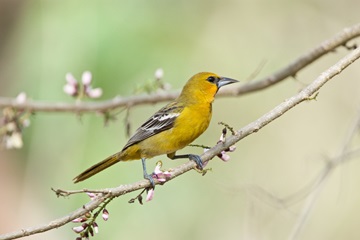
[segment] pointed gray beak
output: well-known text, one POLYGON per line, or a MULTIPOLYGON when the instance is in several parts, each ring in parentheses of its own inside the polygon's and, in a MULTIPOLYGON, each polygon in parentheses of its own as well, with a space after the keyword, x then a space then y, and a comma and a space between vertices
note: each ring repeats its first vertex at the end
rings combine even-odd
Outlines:
POLYGON ((234 79, 223 77, 221 77, 219 81, 218 80, 217 85, 219 89, 223 86, 234 83, 239 82, 239 81, 234 79))

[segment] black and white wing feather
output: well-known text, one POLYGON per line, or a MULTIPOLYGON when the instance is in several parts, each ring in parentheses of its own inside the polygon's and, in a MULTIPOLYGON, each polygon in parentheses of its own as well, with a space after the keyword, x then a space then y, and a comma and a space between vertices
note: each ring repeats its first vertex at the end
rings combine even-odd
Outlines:
POLYGON ((158 111, 136 130, 135 134, 132 136, 124 147, 123 150, 152 136, 168 129, 172 128, 174 124, 176 119, 180 114, 184 107, 179 105, 178 103, 173 102, 158 111))

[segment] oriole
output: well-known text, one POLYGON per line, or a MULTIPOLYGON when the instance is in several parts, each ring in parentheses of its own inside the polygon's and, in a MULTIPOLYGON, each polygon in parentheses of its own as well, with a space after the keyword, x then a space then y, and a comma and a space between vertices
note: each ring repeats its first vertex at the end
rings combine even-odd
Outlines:
POLYGON ((155 185, 153 179, 146 171, 145 159, 160 155, 165 154, 171 159, 188 158, 196 162, 198 168, 202 170, 202 162, 200 156, 192 154, 175 155, 176 151, 185 147, 202 134, 208 128, 212 114, 212 103, 217 92, 221 87, 239 81, 229 78, 221 77, 216 74, 208 72, 202 72, 191 77, 183 88, 181 93, 178 98, 168 104, 157 112, 138 128, 134 134, 120 152, 115 153, 104 160, 92 166, 73 179, 75 183, 82 181, 107 168, 120 161, 125 161, 138 159, 142 160, 144 178, 148 179, 154 188, 155 185))

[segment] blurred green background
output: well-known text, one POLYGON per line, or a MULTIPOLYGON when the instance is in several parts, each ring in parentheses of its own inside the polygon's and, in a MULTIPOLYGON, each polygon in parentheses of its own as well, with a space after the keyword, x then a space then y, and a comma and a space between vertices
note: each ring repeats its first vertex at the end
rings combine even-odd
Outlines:
MULTIPOLYGON (((102 88, 104 92, 102 99, 132 95, 136 86, 153 78, 154 71, 160 66, 165 72, 164 80, 172 85, 173 90, 180 88, 191 75, 200 71, 210 71, 241 80, 247 79, 265 59, 266 64, 257 77, 268 75, 346 27, 359 22, 358 1, 312 0, 302 1, 264 0, 240 1, 230 0, 168 1, 163 0, 143 1, 40 0, 36 1, 0 0, 0 96, 14 97, 23 90, 32 99, 49 102, 73 102, 71 98, 64 94, 65 74, 70 71, 79 79, 84 70, 93 72, 93 86, 102 88)), ((99 219, 100 232, 95 239, 284 239, 290 235, 305 202, 301 201, 288 208, 281 208, 259 191, 257 186, 280 198, 295 192, 316 177, 323 168, 327 156, 334 156, 340 150, 350 125, 358 113, 360 100, 359 63, 356 63, 322 89, 317 101, 302 104, 257 133, 239 142, 228 164, 216 159, 209 164, 214 169, 203 178, 194 171, 156 189, 153 201, 143 205, 126 203, 136 192, 114 200, 108 208, 111 216, 106 223, 99 219)), ((86 168, 122 148, 127 140, 122 114, 118 115, 118 120, 104 127, 102 118, 93 114, 85 114, 81 120, 73 114, 39 113, 32 117, 30 127, 25 130, 23 150, 0 150, 0 234, 48 222, 79 207, 88 200, 87 196, 73 196, 69 198, 56 198, 50 187, 66 189, 110 187, 142 179, 141 162, 121 163, 81 184, 73 185, 71 179, 86 168)), ((326 183, 300 235, 300 239, 359 239, 360 194, 358 189, 360 162, 355 160, 336 169, 326 183)), ((237 98, 220 98, 215 103, 212 123, 206 133, 194 142, 199 144, 214 145, 223 129, 216 122, 223 121, 238 129, 256 119, 292 95, 347 53, 345 49, 339 49, 299 73, 296 81, 291 79, 269 89, 237 98)), ((131 110, 132 131, 165 103, 156 105, 137 107, 131 110)), ((77 224, 69 224, 61 228, 26 239, 75 239, 76 235, 70 229, 77 224)), ((183 162, 168 161, 164 155, 148 161, 148 168, 152 169, 157 160, 163 160, 164 168, 174 167, 183 162)), ((180 152, 202 153, 200 149, 188 148, 180 152)))

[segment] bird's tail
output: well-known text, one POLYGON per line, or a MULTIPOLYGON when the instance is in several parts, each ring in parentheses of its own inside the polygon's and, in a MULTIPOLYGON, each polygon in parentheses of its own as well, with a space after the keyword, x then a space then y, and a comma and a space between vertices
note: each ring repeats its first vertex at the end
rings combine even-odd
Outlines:
POLYGON ((74 183, 76 183, 85 180, 90 177, 100 172, 118 162, 121 160, 120 156, 120 152, 110 156, 102 161, 90 167, 80 174, 73 179, 74 183))

